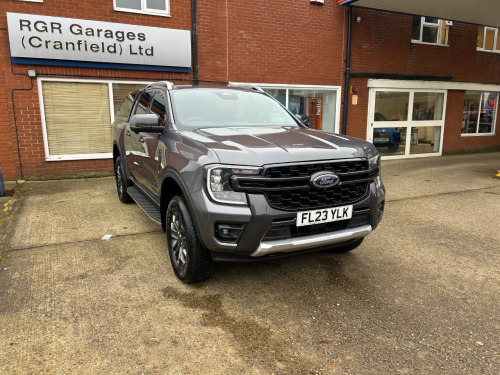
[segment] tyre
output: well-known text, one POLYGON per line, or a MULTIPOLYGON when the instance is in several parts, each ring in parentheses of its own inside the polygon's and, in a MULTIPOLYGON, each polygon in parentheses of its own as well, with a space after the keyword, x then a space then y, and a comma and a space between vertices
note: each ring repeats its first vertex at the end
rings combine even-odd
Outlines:
POLYGON ((399 149, 399 145, 394 145, 396 146, 388 146, 388 148, 389 152, 393 153, 398 151, 399 149))
POLYGON ((209 251, 202 247, 199 242, 197 237, 189 209, 183 196, 179 195, 172 198, 168 206, 166 213, 166 231, 168 250, 173 269, 177 277, 183 282, 187 284, 207 279, 213 274, 213 263, 209 251))
POLYGON ((353 250, 360 246, 364 239, 364 237, 361 238, 352 240, 339 244, 335 247, 329 250, 328 251, 332 253, 345 253, 353 250))
POLYGON ((122 168, 121 157, 118 157, 115 162, 114 169, 117 192, 119 200, 123 203, 131 203, 133 200, 127 192, 127 185, 125 176, 122 168))

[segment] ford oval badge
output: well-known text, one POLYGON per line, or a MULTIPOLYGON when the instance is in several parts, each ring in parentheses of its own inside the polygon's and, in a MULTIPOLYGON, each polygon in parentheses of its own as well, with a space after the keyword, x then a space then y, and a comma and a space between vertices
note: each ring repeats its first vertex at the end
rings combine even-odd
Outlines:
POLYGON ((319 172, 312 175, 310 181, 311 185, 318 188, 325 189, 332 187, 338 184, 340 180, 339 176, 331 172, 323 171, 324 172, 319 172))

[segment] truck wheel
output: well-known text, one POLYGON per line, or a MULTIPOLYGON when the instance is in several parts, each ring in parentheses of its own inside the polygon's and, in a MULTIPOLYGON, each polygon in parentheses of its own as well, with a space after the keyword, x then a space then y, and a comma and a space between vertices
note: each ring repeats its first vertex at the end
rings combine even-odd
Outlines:
POLYGON ((199 242, 196 234, 190 212, 183 196, 178 195, 172 198, 168 206, 166 214, 166 231, 168 250, 173 269, 177 277, 182 281, 187 284, 207 279, 213 274, 213 263, 209 251, 202 247, 199 242))
POLYGON ((344 243, 342 243, 333 248, 329 250, 329 252, 334 253, 343 253, 351 251, 357 248, 363 242, 364 238, 363 236, 362 238, 351 240, 344 243))
POLYGON ((123 172, 121 161, 121 157, 118 157, 115 162, 114 168, 116 184, 117 188, 117 192, 119 200, 123 203, 131 203, 133 200, 127 192, 127 186, 125 176, 123 172))

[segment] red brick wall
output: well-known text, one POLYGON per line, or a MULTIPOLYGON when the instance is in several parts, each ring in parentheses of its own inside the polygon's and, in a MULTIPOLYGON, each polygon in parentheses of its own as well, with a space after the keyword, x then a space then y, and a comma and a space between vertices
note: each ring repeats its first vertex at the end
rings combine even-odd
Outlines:
POLYGON ((79 79, 104 79, 154 81, 190 79, 192 74, 104 69, 61 67, 21 65, 17 64, 11 65, 8 38, 6 12, 11 12, 83 19, 181 29, 191 30, 191 15, 190 0, 181 0, 171 1, 171 17, 164 17, 113 11, 113 1, 85 0, 87 1, 46 0, 42 3, 12 1, 0 1, 0 60, 4 71, 0 79, 0 135, 2 139, 0 143, 0 163, 5 181, 21 178, 17 145, 14 125, 17 120, 23 177, 31 178, 112 173, 112 161, 108 159, 52 162, 45 161, 42 126, 40 115, 38 92, 36 79, 33 80, 33 88, 27 73, 28 69, 35 69, 38 77, 59 77, 79 79), (15 117, 11 97, 14 90, 15 117))
POLYGON ((284 2, 264 0, 198 0, 198 26, 200 75, 200 79, 245 82, 327 85, 341 85, 343 79, 346 9, 339 7, 336 2, 326 1, 324 5, 312 5, 308 0, 288 0, 284 2))
MULTIPOLYGON (((3 70, 0 76, 0 136, 2 140, 0 143, 0 166, 2 169, 2 173, 5 179, 11 179, 15 174, 15 166, 16 162, 13 151, 14 150, 15 140, 11 138, 16 134, 12 132, 9 117, 9 113, 6 107, 8 101, 7 92, 5 85, 5 73, 3 70)), ((0 58, 2 62, 2 66, 6 66, 4 63, 5 58, 1 57, 0 58)))
POLYGON ((352 99, 353 95, 349 94, 347 125, 347 135, 363 139, 366 139, 368 109, 369 91, 367 87, 367 81, 365 78, 355 77, 350 77, 350 86, 357 87, 359 88, 358 99, 358 105, 352 105, 352 99))

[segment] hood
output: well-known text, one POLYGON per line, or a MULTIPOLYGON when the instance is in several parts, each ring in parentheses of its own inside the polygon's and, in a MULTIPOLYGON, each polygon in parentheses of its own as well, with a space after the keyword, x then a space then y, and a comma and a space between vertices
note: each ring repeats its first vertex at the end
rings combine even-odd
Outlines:
POLYGON ((180 132, 184 136, 198 142, 211 149, 216 153, 221 163, 226 164, 248 166, 246 165, 261 166, 268 164, 272 164, 335 159, 344 159, 362 157, 376 153, 374 146, 370 143, 359 139, 315 130, 296 127, 233 127, 231 128, 204 128, 189 132, 180 132))

